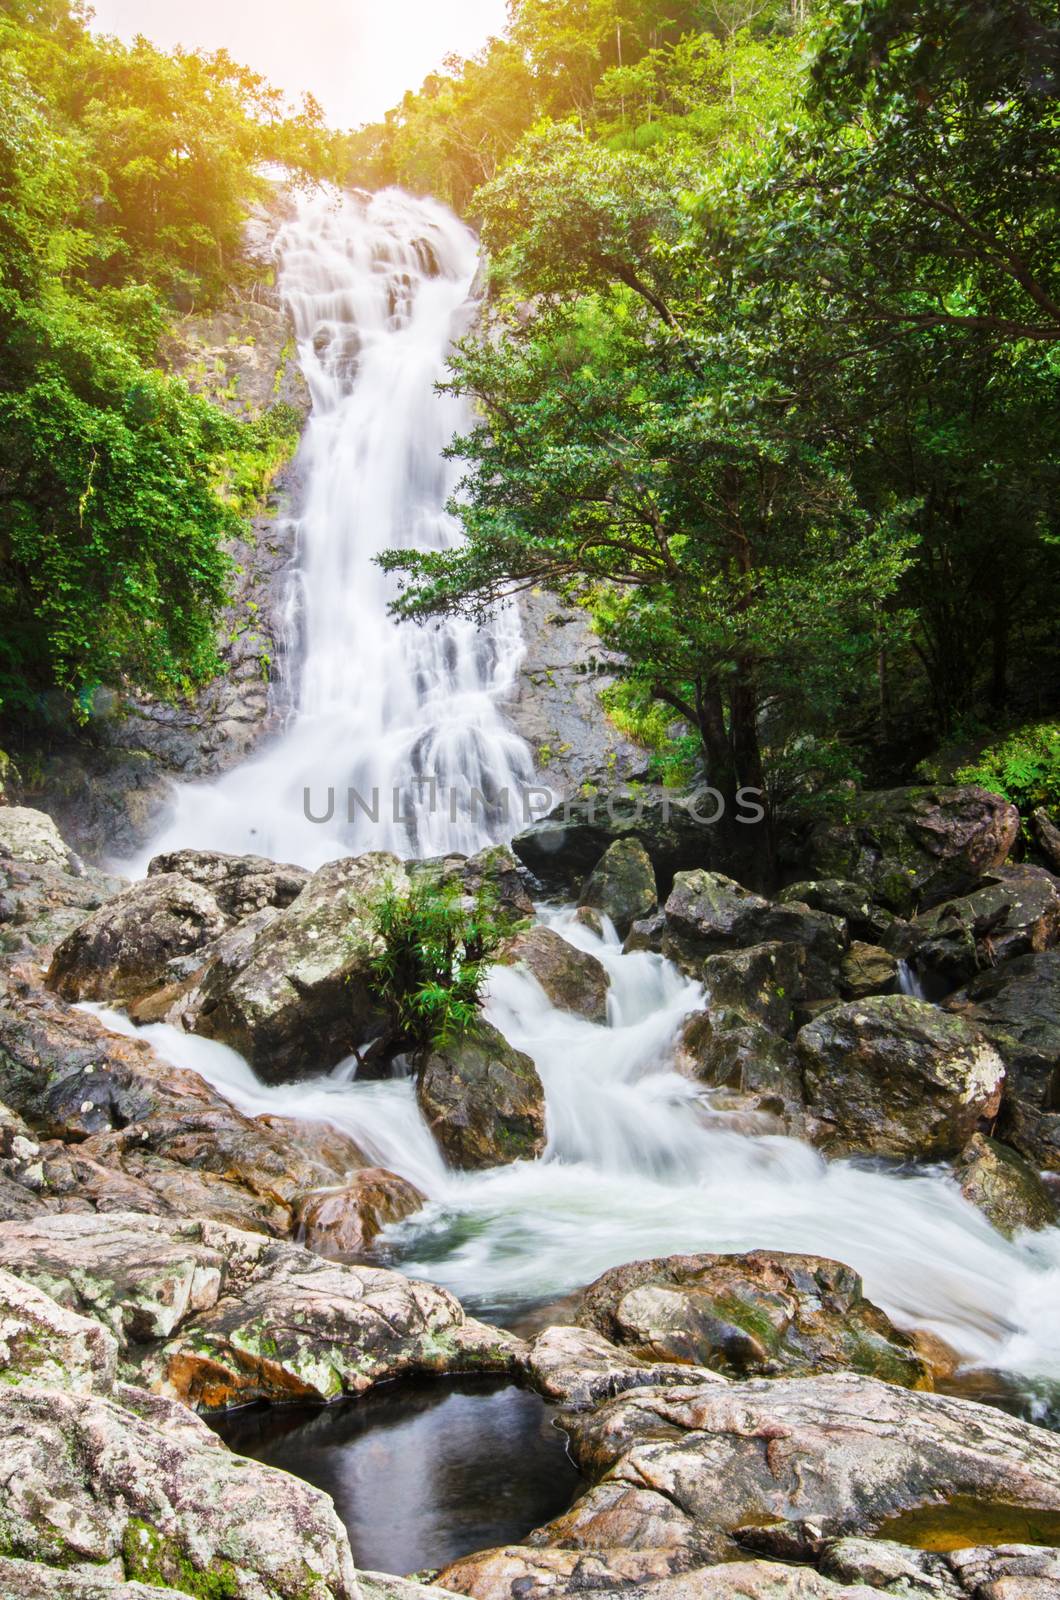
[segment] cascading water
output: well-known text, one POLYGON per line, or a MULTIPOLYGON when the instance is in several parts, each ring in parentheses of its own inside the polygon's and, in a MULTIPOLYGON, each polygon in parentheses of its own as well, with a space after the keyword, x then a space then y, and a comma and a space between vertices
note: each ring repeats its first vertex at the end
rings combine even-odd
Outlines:
MULTIPOLYGON (((351 1062, 314 1081, 269 1088, 229 1048, 159 1025, 140 1030, 164 1058, 197 1071, 243 1111, 331 1122, 352 1135, 370 1159, 411 1179, 430 1197, 428 1207, 389 1234, 403 1269, 449 1286, 471 1306, 493 1314, 564 1295, 616 1263, 677 1251, 771 1248, 832 1255, 861 1271, 869 1294, 903 1324, 936 1330, 967 1362, 1060 1382, 1060 1229, 1004 1240, 944 1175, 888 1173, 851 1162, 828 1162, 796 1139, 736 1133, 711 1111, 709 1097, 672 1070, 671 1043, 683 1017, 702 1004, 701 990, 657 955, 623 954, 612 929, 600 939, 565 913, 543 913, 559 933, 601 959, 612 978, 608 1022, 603 1027, 555 1010, 529 974, 502 967, 492 973, 489 1013, 512 1043, 534 1056, 547 1094, 548 1149, 544 1159, 467 1175, 447 1170, 416 1106, 411 1081, 357 1083, 351 1062)), ((395 625, 385 614, 393 589, 371 558, 387 546, 445 547, 456 533, 443 508, 455 482, 441 451, 464 419, 458 402, 433 392, 477 267, 473 238, 443 208, 390 191, 379 196, 306 202, 282 240, 284 284, 315 406, 305 445, 306 496, 301 525, 301 632, 304 656, 288 731, 261 758, 213 784, 184 788, 160 848, 192 846, 261 853, 314 865, 336 855, 381 847, 422 854, 478 847, 492 827, 465 802, 472 786, 490 793, 531 779, 525 748, 506 728, 496 706, 520 651, 515 620, 504 613, 483 633, 461 623, 421 629, 395 625), (455 790, 458 804, 423 809, 414 828, 392 818, 391 790, 406 790, 417 776, 455 790), (368 800, 380 790, 380 821, 341 815, 347 784, 368 800), (302 815, 306 786, 319 806, 335 786, 337 816, 325 826, 302 815)), ((117 1031, 136 1032, 122 1015, 93 1007, 117 1031)))
POLYGON ((502 609, 487 630, 465 621, 399 625, 386 614, 397 589, 374 560, 386 548, 443 549, 453 544, 458 529, 445 509, 460 473, 443 460, 443 450, 468 418, 462 401, 437 393, 451 342, 466 320, 478 258, 474 236, 442 206, 390 189, 376 195, 306 198, 278 241, 281 291, 293 317, 298 353, 314 404, 303 446, 304 495, 290 628, 301 644, 287 694, 294 707, 286 730, 260 757, 212 782, 180 787, 173 814, 148 853, 187 847, 256 853, 313 867, 335 857, 372 849, 392 849, 402 856, 473 850, 520 825, 524 791, 534 776, 526 746, 506 725, 496 703, 510 685, 521 654, 518 618, 502 609), (507 792, 514 821, 506 828, 501 798, 507 792))
MULTIPOLYGON (((471 1308, 489 1317, 560 1297, 621 1262, 681 1251, 739 1251, 757 1248, 810 1252, 842 1260, 863 1274, 867 1293, 903 1325, 931 1329, 969 1363, 1054 1382, 1060 1378, 1060 1228, 1008 1241, 941 1174, 898 1174, 823 1157, 792 1137, 737 1134, 711 1111, 709 1096, 672 1069, 671 1043, 683 1018, 702 1005, 702 990, 657 955, 623 952, 612 928, 599 938, 564 912, 542 915, 566 939, 603 961, 611 980, 608 1024, 595 1024, 556 1010, 529 974, 499 967, 491 975, 489 1016, 511 1042, 534 1057, 546 1091, 548 1142, 545 1158, 466 1175, 446 1169, 418 1112, 410 1080, 357 1084, 348 1065, 308 1084, 266 1088, 232 1050, 160 1024, 140 1030, 164 1058, 198 1071, 246 1113, 330 1120, 353 1137, 371 1159, 411 1179, 429 1196, 429 1206, 388 1234, 402 1270, 449 1287, 471 1308)), ((116 1012, 102 1012, 109 1027, 135 1032, 116 1012)))

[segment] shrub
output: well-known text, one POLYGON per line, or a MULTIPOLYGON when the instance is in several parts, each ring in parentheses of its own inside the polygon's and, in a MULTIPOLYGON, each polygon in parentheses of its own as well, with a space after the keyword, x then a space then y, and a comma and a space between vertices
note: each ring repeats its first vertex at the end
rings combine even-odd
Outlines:
POLYGON ((497 950, 509 927, 505 919, 498 917, 494 896, 486 888, 467 896, 458 884, 445 885, 426 879, 399 893, 389 884, 375 907, 372 922, 376 948, 371 960, 372 987, 390 1013, 395 1032, 407 1047, 447 1045, 471 1027, 481 1010, 485 980, 497 950))
POLYGON ((974 763, 959 769, 955 775, 959 782, 977 784, 1001 795, 1016 804, 1025 818, 1038 806, 1053 812, 1060 810, 1060 726, 1056 723, 1028 724, 1013 731, 998 743, 983 750, 974 763))

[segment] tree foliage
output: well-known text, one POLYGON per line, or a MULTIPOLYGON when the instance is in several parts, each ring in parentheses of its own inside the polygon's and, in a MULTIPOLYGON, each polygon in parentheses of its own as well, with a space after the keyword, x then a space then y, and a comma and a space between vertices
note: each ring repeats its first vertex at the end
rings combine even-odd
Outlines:
POLYGON ((59 0, 20 0, 0 18, 0 697, 9 713, 28 714, 56 687, 82 708, 94 684, 127 676, 142 687, 172 695, 215 672, 214 625, 226 592, 228 566, 221 544, 241 526, 230 496, 220 492, 226 465, 252 442, 252 432, 159 370, 157 347, 173 309, 211 303, 246 272, 240 241, 248 205, 263 193, 262 161, 281 160, 304 178, 328 170, 333 145, 311 103, 288 117, 273 90, 225 56, 158 52, 141 39, 129 47, 88 33, 82 11, 59 0))

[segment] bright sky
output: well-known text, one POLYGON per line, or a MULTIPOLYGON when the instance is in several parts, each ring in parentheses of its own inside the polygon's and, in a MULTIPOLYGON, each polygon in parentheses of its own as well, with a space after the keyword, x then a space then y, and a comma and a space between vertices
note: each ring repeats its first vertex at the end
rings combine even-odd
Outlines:
POLYGON ((308 88, 321 103, 331 123, 342 128, 377 118, 440 64, 446 53, 470 54, 503 28, 506 12, 505 0, 92 0, 96 29, 130 39, 140 32, 162 48, 227 48, 234 58, 260 72, 295 99, 308 88))

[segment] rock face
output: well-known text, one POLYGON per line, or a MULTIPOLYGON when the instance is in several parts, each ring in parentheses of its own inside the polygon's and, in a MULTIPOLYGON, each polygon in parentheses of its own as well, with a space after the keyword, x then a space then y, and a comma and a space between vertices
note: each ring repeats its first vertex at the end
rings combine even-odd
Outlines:
POLYGON ((372 905, 388 883, 399 893, 409 887, 403 866, 393 855, 379 852, 329 863, 312 876, 295 901, 273 919, 254 942, 247 961, 234 973, 224 970, 202 982, 203 999, 194 1022, 195 1031, 229 1044, 248 1059, 262 1078, 272 1083, 321 1074, 363 1045, 378 1031, 382 1021, 368 982, 372 905))
POLYGON ((1014 1151, 997 1140, 978 1134, 973 1137, 954 1167, 964 1197, 980 1208, 999 1231, 1010 1236, 1024 1228, 1040 1229, 1056 1222, 1056 1207, 1048 1190, 1036 1171, 1014 1151))
POLYGON ((167 964, 175 958, 201 950, 226 929, 226 919, 214 896, 198 883, 175 873, 166 873, 135 883, 86 919, 57 947, 46 978, 50 986, 68 1000, 130 1000, 148 993, 164 981, 167 964))
POLYGON ((226 918, 239 921, 267 907, 285 908, 295 900, 312 875, 307 870, 298 866, 278 864, 266 858, 251 855, 241 856, 189 849, 176 851, 155 857, 148 866, 148 879, 161 875, 176 874, 209 890, 226 918))
MULTIPOLYGON (((7 1181, 0 1199, 21 1193, 31 1210, 132 1209, 176 1216, 200 1215, 283 1236, 293 1229, 296 1208, 305 1192, 343 1184, 367 1163, 355 1144, 331 1128, 279 1118, 250 1118, 239 1112, 196 1074, 161 1061, 144 1041, 114 1035, 88 1014, 71 1010, 41 991, 10 991, 0 998, 0 1097, 29 1127, 0 1132, 7 1181)), ((21 1214, 8 1203, 8 1215, 21 1214)))
POLYGON ((115 1380, 119 1341, 101 1325, 59 1304, 26 1280, 0 1271, 0 1335, 4 1356, 4 1383, 0 1388, 0 1444, 5 1462, 4 1553, 0 1560, 0 1588, 5 1596, 67 1596, 71 1600, 132 1600, 151 1595, 229 1596, 234 1600, 355 1600, 357 1588, 348 1542, 328 1497, 296 1479, 231 1454, 199 1419, 182 1405, 115 1380))
POLYGON ((909 788, 853 794, 847 802, 847 821, 820 825, 810 840, 808 852, 815 876, 856 881, 871 888, 874 897, 901 916, 920 906, 929 907, 974 887, 979 876, 1003 864, 1019 833, 1019 813, 1011 803, 983 788, 967 786, 943 788, 909 788))
POLYGON ((608 1271, 584 1292, 578 1319, 643 1361, 695 1363, 731 1377, 808 1375, 846 1369, 914 1388, 931 1388, 930 1375, 909 1338, 897 1330, 883 1311, 864 1298, 862 1280, 847 1266, 819 1257, 757 1251, 742 1255, 687 1255, 637 1262, 608 1271))
POLYGON ((892 912, 877 904, 863 885, 847 880, 825 878, 795 882, 781 889, 774 898, 781 904, 799 903, 840 918, 846 922, 852 938, 868 943, 888 946, 899 921, 892 912))
POLYGON ((946 1009, 980 1029, 1005 1061, 1006 1075, 1000 1129, 1004 1138, 1039 1166, 1060 1171, 1060 951, 1056 950, 1019 957, 1001 967, 982 973, 948 1001, 946 1009))
POLYGON ((833 1152, 869 1151, 890 1156, 927 1158, 958 1154, 983 1120, 997 1114, 1005 1068, 1000 1055, 978 1030, 920 1000, 902 996, 874 997, 829 1009, 799 1031, 797 1043, 807 1105, 819 1122, 817 1139, 833 1152))
POLYGON ((635 794, 619 793, 607 785, 599 795, 566 800, 533 826, 515 836, 511 844, 516 855, 546 889, 564 894, 578 893, 584 880, 616 839, 635 838, 647 850, 660 888, 668 887, 676 873, 709 860, 712 847, 711 817, 716 809, 708 797, 700 807, 701 794, 682 795, 660 786, 639 786, 635 794))
POLYGON ((534 917, 534 904, 525 884, 523 869, 511 849, 505 845, 493 845, 484 848, 471 857, 456 853, 443 857, 407 861, 405 867, 410 880, 416 882, 426 877, 440 885, 458 886, 464 894, 473 895, 484 889, 488 891, 497 915, 518 920, 534 917))
POLYGON ((855 999, 875 994, 898 993, 898 961, 890 952, 876 945, 855 939, 840 964, 839 987, 844 996, 855 999))
MULTIPOLYGON (((1020 1542, 1054 1539, 1060 1526, 1060 1442, 1052 1434, 966 1401, 916 1392, 845 1372, 817 1377, 630 1389, 594 1409, 566 1419, 573 1454, 592 1485, 568 1513, 530 1535, 524 1544, 464 1558, 439 1575, 443 1586, 482 1600, 520 1600, 627 1589, 685 1600, 689 1596, 830 1596, 827 1579, 806 1568, 812 1564, 850 1570, 857 1600, 877 1592, 870 1563, 875 1556, 885 1585, 893 1583, 901 1539, 912 1575, 927 1574, 921 1589, 889 1588, 892 1594, 984 1597, 992 1591, 977 1586, 985 1577, 1055 1571, 1055 1551, 1018 1548, 1020 1542), (913 1548, 921 1530, 957 1550, 934 1561, 913 1548), (999 1551, 976 1549, 984 1529, 1010 1529, 1013 1545, 999 1551), (749 1552, 797 1561, 797 1568, 747 1562, 749 1552), (932 1581, 941 1570, 953 1581, 949 1590, 932 1581)), ((1000 1597, 1035 1593, 1017 1588, 996 1590, 1000 1597)))
POLYGON ((804 1105, 801 1075, 793 1045, 760 1022, 747 1020, 738 1013, 694 1012, 681 1027, 675 1046, 674 1061, 675 1069, 717 1091, 709 1097, 714 1113, 734 1112, 742 1131, 799 1133, 804 1105), (743 1127, 739 1119, 746 1113, 771 1120, 764 1126, 743 1127))
POLYGON ((168 1220, 127 1212, 107 1216, 73 1215, 0 1225, 0 1266, 81 1315, 88 1313, 117 1338, 126 1371, 152 1391, 212 1410, 259 1399, 334 1399, 406 1373, 509 1370, 521 1350, 518 1340, 466 1317, 458 1301, 446 1292, 380 1268, 330 1263, 302 1248, 210 1222, 168 1220))
POLYGON ((544 1396, 574 1410, 586 1410, 631 1388, 685 1386, 691 1382, 724 1382, 718 1373, 683 1362, 654 1361, 641 1358, 626 1348, 620 1348, 592 1328, 556 1326, 545 1329, 534 1341, 525 1357, 525 1370, 532 1383, 544 1396))
POLYGON ((517 934, 505 944, 497 959, 504 965, 521 965, 531 973, 555 1007, 598 1023, 605 1022, 609 979, 606 969, 596 957, 578 949, 553 930, 542 926, 536 926, 517 934))
POLYGON ((1060 940, 1060 887, 1052 874, 1030 865, 995 869, 977 891, 959 899, 950 899, 917 917, 909 927, 909 944, 918 966, 939 973, 952 984, 967 982, 983 969, 1025 954, 1046 951, 1060 940))
POLYGON ((802 951, 797 945, 771 941, 741 950, 708 957, 701 965, 700 972, 706 1006, 710 1012, 728 1011, 745 1020, 759 1023, 781 1035, 791 1031, 793 1017, 793 1002, 802 989, 802 951))
POLYGON ((542 592, 528 592, 517 597, 525 651, 511 697, 502 706, 508 719, 530 747, 543 786, 548 785, 558 797, 577 795, 587 783, 606 793, 611 786, 648 777, 648 753, 625 738, 607 716, 599 701, 600 692, 614 682, 615 657, 603 650, 583 611, 562 604, 555 596, 542 592))
POLYGON ((0 958, 30 958, 46 966, 54 947, 104 904, 125 887, 125 881, 85 866, 76 873, 53 865, 0 857, 0 958))
POLYGON ((543 1152, 545 1141, 544 1092, 532 1059, 513 1048, 493 1026, 482 1020, 473 1030, 446 1047, 428 1049, 417 1063, 417 1096, 420 1108, 447 1160, 455 1167, 470 1170, 536 1158, 543 1152))
POLYGON ((636 838, 617 839, 605 852, 586 881, 579 902, 580 906, 600 911, 609 917, 621 938, 626 938, 634 921, 650 915, 657 907, 657 887, 651 859, 640 840, 636 838))
POLYGON ((16 861, 55 868, 63 872, 71 872, 73 865, 71 854, 52 818, 44 812, 26 807, 6 806, 0 808, 0 861, 16 861))
POLYGON ((660 943, 661 951, 691 975, 698 975, 704 959, 720 952, 780 941, 800 947, 800 980, 797 998, 829 997, 836 992, 838 969, 849 941, 845 923, 839 918, 797 902, 771 902, 720 873, 699 869, 677 874, 665 907, 660 943))
POLYGON ((426 1197, 408 1181, 382 1168, 364 1168, 344 1187, 308 1195, 297 1211, 299 1241, 316 1254, 332 1259, 363 1255, 385 1227, 415 1213, 426 1203, 426 1197))

